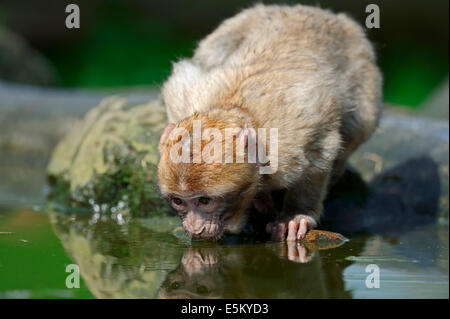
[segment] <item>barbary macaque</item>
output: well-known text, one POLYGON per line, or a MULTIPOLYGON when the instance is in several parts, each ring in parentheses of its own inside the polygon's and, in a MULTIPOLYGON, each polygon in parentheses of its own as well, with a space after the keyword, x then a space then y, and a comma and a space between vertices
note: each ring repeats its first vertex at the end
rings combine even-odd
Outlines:
POLYGON ((382 77, 376 65, 374 51, 360 26, 344 14, 335 14, 318 8, 300 5, 293 6, 257 5, 225 21, 212 33, 200 42, 192 59, 182 60, 174 64, 173 72, 163 86, 162 96, 170 123, 162 134, 159 147, 160 159, 158 170, 160 192, 180 214, 185 228, 195 238, 218 239, 226 232, 238 233, 245 223, 250 208, 254 207, 263 212, 270 200, 260 201, 273 191, 284 190, 283 206, 266 228, 274 240, 296 241, 303 238, 308 230, 317 227, 322 210, 322 202, 328 188, 343 172, 346 160, 357 147, 371 136, 378 124, 382 105, 382 77))

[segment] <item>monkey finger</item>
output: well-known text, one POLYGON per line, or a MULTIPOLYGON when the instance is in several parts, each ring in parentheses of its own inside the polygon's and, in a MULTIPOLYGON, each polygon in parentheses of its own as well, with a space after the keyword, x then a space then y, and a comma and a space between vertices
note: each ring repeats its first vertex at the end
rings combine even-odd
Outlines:
POLYGON ((306 219, 301 219, 300 221, 300 225, 298 229, 297 235, 297 239, 300 240, 304 238, 308 230, 308 223, 306 219))
POLYGON ((278 240, 280 241, 284 241, 286 238, 286 233, 288 229, 287 223, 280 223, 278 226, 279 233, 278 234, 278 240))
POLYGON ((316 251, 312 251, 308 250, 305 246, 299 243, 298 242, 297 250, 298 248, 299 258, 299 262, 302 263, 307 263, 311 261, 315 255, 316 253, 316 251))
POLYGON ((282 241, 285 239, 285 235, 287 228, 286 224, 284 223, 278 223, 278 224, 272 227, 272 240, 277 241, 282 241))
POLYGON ((287 243, 288 251, 288 259, 292 261, 297 262, 298 256, 299 256, 298 253, 296 246, 296 243, 292 241, 288 241, 287 243))
POLYGON ((286 239, 288 241, 295 241, 297 236, 297 233, 300 223, 294 220, 291 220, 288 225, 288 235, 286 239))
POLYGON ((298 263, 306 263, 310 262, 315 255, 315 251, 311 251, 306 248, 302 243, 298 242, 296 242, 288 241, 286 244, 288 253, 287 256, 290 261, 298 263))
POLYGON ((300 263, 304 263, 308 262, 308 254, 307 250, 303 245, 299 244, 297 248, 298 250, 299 261, 300 263))

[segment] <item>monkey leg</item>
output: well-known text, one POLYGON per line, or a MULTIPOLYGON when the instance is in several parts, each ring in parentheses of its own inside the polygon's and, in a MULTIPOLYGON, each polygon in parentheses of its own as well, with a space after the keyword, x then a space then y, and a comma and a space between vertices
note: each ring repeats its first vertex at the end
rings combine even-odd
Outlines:
POLYGON ((331 176, 329 184, 329 188, 330 187, 334 186, 343 175, 345 171, 346 161, 346 159, 337 159, 334 164, 333 166, 333 170, 331 176))
POLYGON ((324 198, 330 174, 328 172, 318 174, 305 178, 296 185, 286 191, 283 206, 283 210, 279 217, 273 222, 268 224, 266 228, 267 232, 271 233, 272 240, 279 241, 287 240, 292 241, 303 239, 308 230, 315 228, 319 221, 322 210, 322 202, 324 198))
POLYGON ((365 123, 358 123, 361 125, 358 126, 354 124, 348 125, 347 130, 343 130, 341 133, 342 139, 343 140, 342 147, 340 153, 333 163, 333 167, 329 183, 329 188, 335 185, 342 176, 344 174, 346 165, 348 159, 355 150, 364 142, 369 138, 366 127, 363 124, 365 123), (349 130, 351 127, 351 131, 349 130))
POLYGON ((344 150, 343 151, 338 158, 334 161, 333 166, 332 172, 330 178, 329 184, 329 188, 333 187, 339 180, 343 175, 345 171, 347 161, 350 156, 356 148, 358 144, 354 143, 355 144, 348 143, 346 148, 345 144, 344 146, 344 150))

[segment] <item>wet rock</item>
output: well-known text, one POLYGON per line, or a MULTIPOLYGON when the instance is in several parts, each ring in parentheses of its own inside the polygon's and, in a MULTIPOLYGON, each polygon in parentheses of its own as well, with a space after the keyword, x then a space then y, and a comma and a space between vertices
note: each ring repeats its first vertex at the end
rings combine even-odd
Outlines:
MULTIPOLYGON (((350 159, 350 163, 362 177, 365 184, 370 184, 376 176, 381 175, 396 167, 406 166, 394 174, 390 173, 391 181, 396 179, 395 183, 399 188, 402 199, 407 207, 412 205, 413 201, 410 195, 419 196, 437 188, 438 196, 438 214, 441 219, 448 222, 449 202, 449 122, 445 121, 401 115, 385 115, 382 119, 379 127, 371 139, 360 147, 350 159), (414 160, 412 165, 406 165, 409 161, 414 160)), ((431 215, 436 213, 436 205, 432 196, 427 196, 428 200, 419 201, 423 207, 421 211, 428 210, 431 215)), ((379 183, 371 186, 381 189, 379 183)))

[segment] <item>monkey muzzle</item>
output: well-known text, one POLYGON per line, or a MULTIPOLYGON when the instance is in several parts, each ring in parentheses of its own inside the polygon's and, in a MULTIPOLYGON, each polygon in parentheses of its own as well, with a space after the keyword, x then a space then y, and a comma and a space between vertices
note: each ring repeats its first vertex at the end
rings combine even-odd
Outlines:
POLYGON ((218 216, 210 215, 205 214, 200 212, 190 211, 183 220, 183 225, 186 230, 195 238, 208 239, 216 239, 220 238, 223 233, 223 228, 220 223, 220 220, 218 216))

